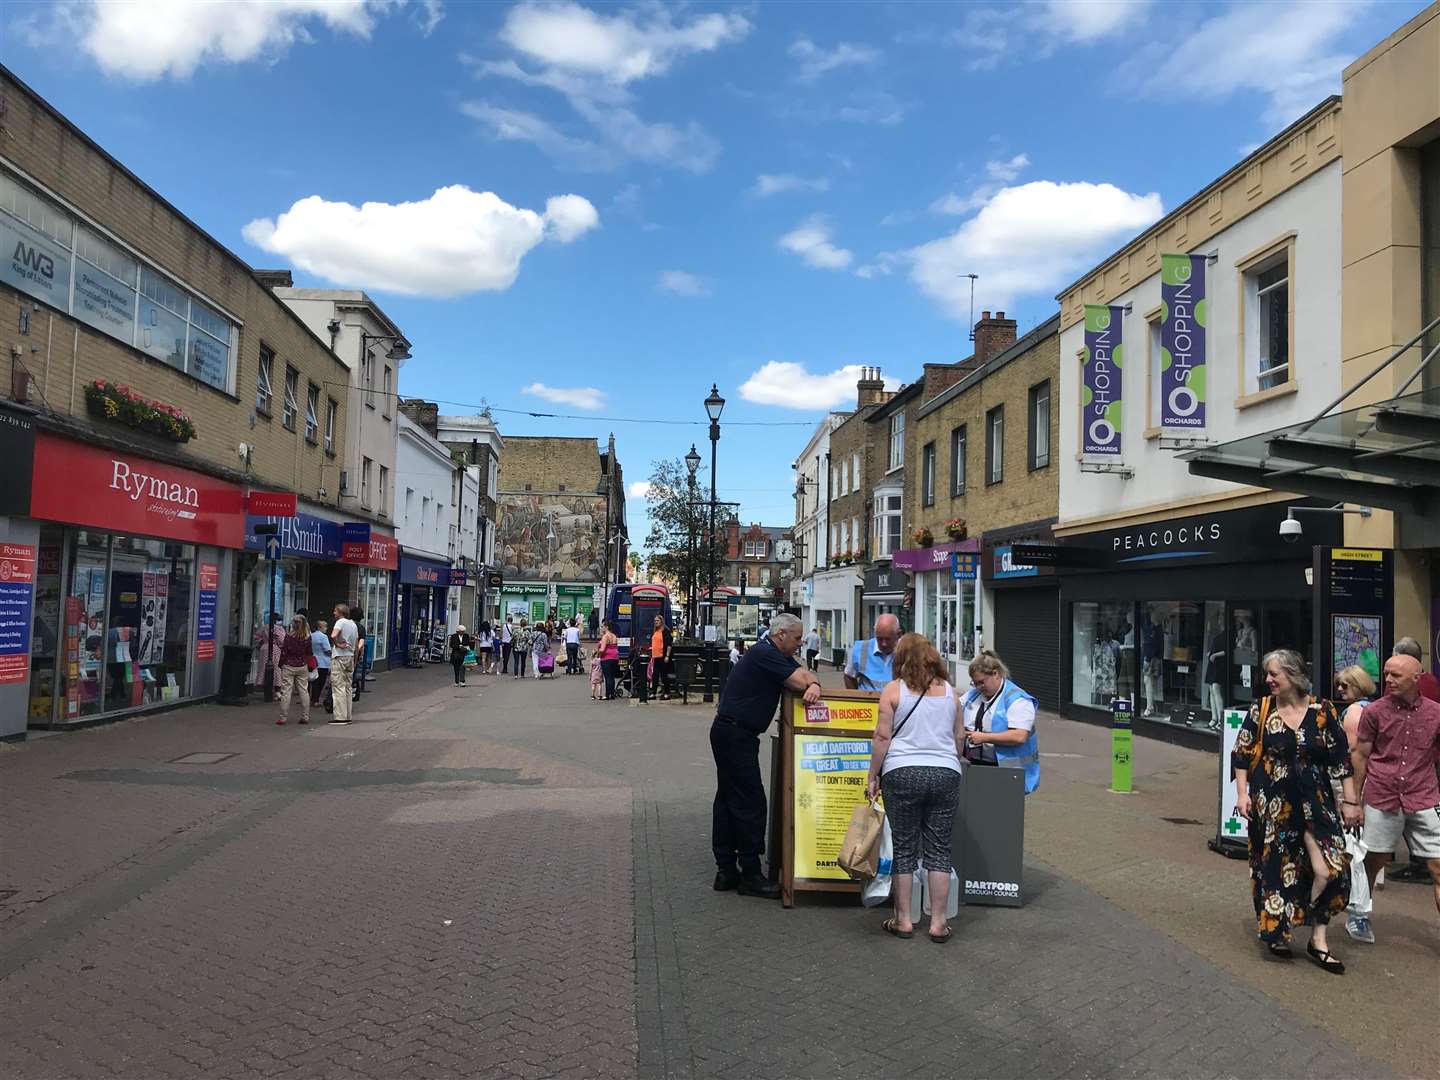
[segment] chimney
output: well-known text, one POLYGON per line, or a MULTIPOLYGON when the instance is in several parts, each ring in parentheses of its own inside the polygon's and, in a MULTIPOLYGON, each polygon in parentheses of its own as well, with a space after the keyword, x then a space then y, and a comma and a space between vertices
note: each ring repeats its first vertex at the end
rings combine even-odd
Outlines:
POLYGON ((884 382, 879 367, 863 367, 861 377, 857 384, 857 408, 864 408, 875 405, 882 404, 887 398, 885 391, 884 382))
POLYGON ((923 364, 924 397, 927 401, 960 381, 974 370, 974 365, 965 361, 953 364, 939 364, 927 363, 923 364))
POLYGON ((255 269, 253 275, 260 284, 269 289, 293 287, 293 279, 292 272, 288 270, 277 270, 255 269))
POLYGON ((1015 320, 1005 318, 1005 311, 997 311, 992 319, 990 311, 985 310, 974 328, 974 361, 977 367, 987 362, 1015 343, 1017 335, 1017 324, 1015 320))
POLYGON ((434 438, 438 438, 438 405, 421 399, 399 399, 399 411, 414 423, 425 430, 434 438))

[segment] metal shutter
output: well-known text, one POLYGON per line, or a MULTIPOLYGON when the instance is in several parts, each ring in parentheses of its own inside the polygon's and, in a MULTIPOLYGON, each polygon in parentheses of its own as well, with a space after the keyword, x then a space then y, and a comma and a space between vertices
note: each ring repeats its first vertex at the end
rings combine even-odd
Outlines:
POLYGON ((997 624, 995 632, 996 651, 1010 669, 1013 681, 1037 698, 1042 708, 1056 710, 1059 705, 1059 613, 1058 590, 1053 588, 1010 588, 996 590, 995 615, 997 624))

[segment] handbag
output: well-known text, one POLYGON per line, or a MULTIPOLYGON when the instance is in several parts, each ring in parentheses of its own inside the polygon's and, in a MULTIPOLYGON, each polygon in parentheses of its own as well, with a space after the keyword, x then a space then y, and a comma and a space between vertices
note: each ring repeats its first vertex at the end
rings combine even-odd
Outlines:
POLYGON ((317 670, 317 660, 313 655, 307 656, 306 665, 309 671, 313 673, 317 670))

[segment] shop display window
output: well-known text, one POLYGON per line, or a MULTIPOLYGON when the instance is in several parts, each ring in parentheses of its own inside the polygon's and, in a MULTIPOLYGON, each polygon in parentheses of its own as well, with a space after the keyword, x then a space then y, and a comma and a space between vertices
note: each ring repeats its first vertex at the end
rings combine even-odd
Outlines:
POLYGON ((1149 601, 1139 604, 1140 618, 1138 645, 1141 666, 1140 695, 1135 707, 1143 718, 1219 732, 1225 706, 1228 662, 1232 644, 1226 631, 1224 602, 1217 601, 1149 601))
POLYGON ((1072 701, 1079 705, 1110 710, 1114 698, 1133 695, 1135 684, 1136 659, 1132 604, 1109 602, 1076 602, 1072 606, 1072 701))
POLYGON ((360 571, 360 608, 370 614, 370 625, 375 630, 368 646, 371 662, 384 661, 388 656, 388 634, 381 632, 387 623, 390 609, 390 571, 365 568, 360 571))
POLYGON ((36 573, 31 648, 31 674, 28 717, 30 721, 47 722, 52 718, 55 700, 57 673, 56 659, 65 638, 61 618, 63 599, 61 568, 64 535, 61 526, 45 525, 41 530, 36 573))

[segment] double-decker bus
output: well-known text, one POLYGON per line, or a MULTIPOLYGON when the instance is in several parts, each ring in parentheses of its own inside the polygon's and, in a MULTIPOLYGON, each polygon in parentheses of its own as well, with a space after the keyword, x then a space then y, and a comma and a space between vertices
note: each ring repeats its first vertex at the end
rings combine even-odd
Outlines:
POLYGON ((675 612, 667 587, 659 584, 639 583, 622 583, 612 587, 607 600, 606 616, 614 628, 618 640, 620 657, 628 660, 635 628, 646 638, 653 629, 655 615, 663 615, 668 626, 675 628, 675 612))

